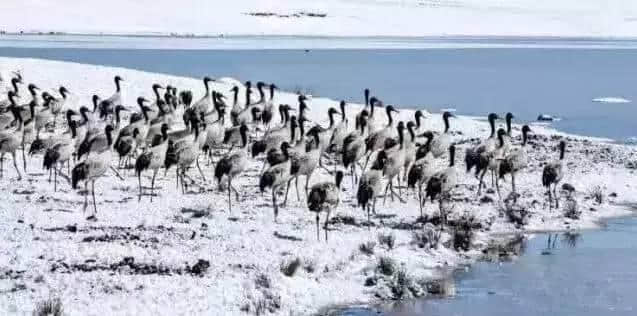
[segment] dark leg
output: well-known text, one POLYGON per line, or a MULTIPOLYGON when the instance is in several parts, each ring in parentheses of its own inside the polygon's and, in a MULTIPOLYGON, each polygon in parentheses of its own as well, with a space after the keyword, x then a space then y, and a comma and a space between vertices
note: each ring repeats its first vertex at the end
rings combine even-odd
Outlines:
POLYGON ((231 177, 228 177, 228 189, 227 187, 228 193, 228 203, 229 211, 232 212, 231 203, 231 194, 232 190, 231 177))
POLYGON ((480 179, 479 183, 478 194, 477 192, 478 198, 481 194, 481 190, 483 185, 483 180, 484 176, 486 173, 487 169, 485 168, 480 175, 479 179, 480 179))
POLYGON ((274 211, 274 221, 277 222, 278 212, 278 206, 276 200, 276 195, 274 187, 272 190, 272 199, 274 211))
POLYGON ((300 176, 300 175, 295 178, 295 186, 297 197, 297 202, 300 201, 300 196, 298 186, 298 180, 300 176))
POLYGON ((556 189, 558 184, 556 183, 555 182, 553 192, 554 194, 556 206, 556 209, 560 208, 559 207, 559 197, 556 192, 556 189))
POLYGON ((92 183, 92 191, 91 189, 93 199, 94 209, 95 214, 97 213, 96 202, 94 186, 95 184, 95 180, 93 180, 92 183))
POLYGON ((289 179, 291 180, 288 180, 285 196, 285 198, 283 203, 284 207, 287 203, 287 200, 290 186, 293 179, 289 179))
MULTIPOLYGON (((331 211, 331 208, 328 207, 327 212, 326 218, 324 226, 325 235, 326 243, 328 240, 328 224, 331 211)), ((318 214, 317 215, 318 217, 318 214)))
POLYGON ((386 199, 390 184, 390 183, 389 181, 386 185, 384 193, 383 201, 383 205, 385 205, 386 199))
POLYGON ((54 165, 54 191, 55 193, 57 190, 57 167, 56 169, 54 165))
POLYGON ((549 183, 548 190, 547 189, 548 193, 549 207, 549 209, 552 209, 552 199, 550 185, 549 183))
POLYGON ((422 184, 419 184, 418 194, 420 210, 420 215, 422 219, 423 216, 423 207, 422 190, 422 184))
POLYGON ((150 198, 151 202, 152 202, 154 191, 154 183, 158 169, 156 170, 154 170, 153 175, 151 182, 151 191, 150 198))
POLYGON ((317 241, 320 241, 319 226, 319 212, 317 212, 316 215, 316 227, 317 241))
POLYGON ((198 159, 198 157, 197 155, 196 161, 196 165, 201 175, 204 182, 206 181, 206 179, 202 170, 200 167, 198 159))
POLYGON ((17 173, 18 173, 18 180, 21 180, 22 178, 21 174, 18 168, 17 163, 16 155, 15 150, 12 154, 13 161, 14 165, 15 168, 17 173))
POLYGON ((25 153, 25 148, 26 144, 23 144, 22 149, 22 154, 23 162, 24 172, 27 173, 27 165, 25 153))
POLYGON ((141 172, 139 172, 138 175, 139 192, 139 194, 138 202, 140 202, 142 197, 143 191, 142 185, 141 182, 141 172))

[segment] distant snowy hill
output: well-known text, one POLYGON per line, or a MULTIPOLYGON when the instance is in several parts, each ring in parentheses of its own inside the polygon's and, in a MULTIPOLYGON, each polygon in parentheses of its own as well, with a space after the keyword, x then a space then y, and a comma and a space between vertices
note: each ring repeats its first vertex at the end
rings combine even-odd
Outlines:
POLYGON ((106 1, 84 0, 45 1, 39 0, 2 0, 0 4, 0 29, 9 32, 53 31, 79 33, 167 34, 228 35, 315 35, 338 36, 572 36, 599 37, 637 37, 637 1, 633 0, 370 0, 243 0, 236 1, 196 0, 167 1, 161 0, 116 0, 106 1))

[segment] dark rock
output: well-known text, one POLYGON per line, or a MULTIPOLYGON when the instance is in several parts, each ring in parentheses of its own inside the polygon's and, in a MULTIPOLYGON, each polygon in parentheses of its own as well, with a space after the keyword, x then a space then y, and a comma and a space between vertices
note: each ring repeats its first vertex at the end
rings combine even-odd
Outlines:
POLYGON ((195 275, 202 276, 207 270, 210 266, 210 265, 209 261, 201 259, 199 259, 197 263, 191 268, 190 269, 190 273, 191 273, 195 275))

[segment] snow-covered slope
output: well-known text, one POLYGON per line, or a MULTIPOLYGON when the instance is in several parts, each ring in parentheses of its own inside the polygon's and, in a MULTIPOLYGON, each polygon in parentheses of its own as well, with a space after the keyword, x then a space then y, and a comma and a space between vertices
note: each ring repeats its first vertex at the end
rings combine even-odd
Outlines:
MULTIPOLYGON (((476 178, 462 171, 464 150, 476 141, 467 143, 471 138, 488 136, 488 125, 483 121, 461 116, 452 120, 453 139, 458 142, 459 184, 454 193, 450 221, 466 214, 476 217, 482 228, 478 229, 470 251, 455 251, 449 242, 452 228, 447 228, 438 247, 420 247, 413 239, 414 232, 422 231, 416 194, 411 191, 405 195, 407 203, 379 201, 373 227, 366 226, 367 216, 356 204, 348 176, 345 180, 341 206, 333 215, 329 243, 316 241, 314 217, 292 189, 289 205, 280 210, 279 223, 274 224, 269 195, 258 193, 258 174, 263 162, 251 161, 248 172, 232 183, 241 191, 240 202, 233 205, 233 214, 226 209, 226 193, 217 190, 217 184, 212 181, 212 168, 201 159, 206 181, 201 180, 195 168, 188 173, 196 182, 185 195, 175 188, 174 171, 159 174, 153 203, 147 197, 137 202, 137 180, 130 170, 122 171, 123 181, 111 173, 96 182, 98 208, 97 221, 86 220, 89 214, 82 212, 83 197, 62 179, 56 193, 42 170, 42 155, 37 155, 29 161, 29 172, 22 181, 16 181, 12 163, 6 159, 4 177, 0 181, 0 314, 29 314, 38 301, 59 296, 68 315, 190 315, 195 314, 242 315, 247 308, 252 314, 260 305, 278 315, 310 314, 325 306, 371 302, 394 295, 388 288, 394 277, 383 276, 376 268, 381 257, 389 257, 413 280, 425 280, 440 276, 440 272, 475 260, 498 233, 521 232, 502 214, 495 193, 486 194, 491 200, 478 200, 475 195, 476 178), (284 276, 280 267, 296 258, 300 258, 300 266, 293 276, 284 276), (378 243, 378 234, 393 234, 396 242, 392 249, 378 243), (200 259, 208 261, 211 266, 193 275, 192 268, 200 259), (376 242, 374 253, 361 252, 360 244, 376 242), (378 283, 365 285, 369 278, 378 283)), ((568 169, 563 181, 573 184, 577 191, 574 196, 583 212, 579 221, 565 218, 561 210, 547 210, 540 179, 543 163, 556 158, 555 146, 564 134, 542 126, 532 126, 534 136, 529 147, 530 165, 515 181, 522 196, 519 202, 531 212, 526 230, 591 228, 602 217, 629 213, 618 203, 634 202, 636 177, 625 165, 636 160, 635 147, 610 144, 594 139, 568 136, 569 145, 565 163, 568 169), (599 206, 590 199, 589 189, 597 185, 615 195, 599 206)), ((0 58, 0 70, 21 70, 26 82, 33 82, 50 91, 62 84, 72 92, 73 108, 88 103, 92 94, 110 95, 114 89, 111 78, 117 74, 123 77, 123 103, 131 106, 139 94, 152 99, 151 85, 157 82, 193 90, 196 100, 204 92, 200 79, 169 76, 126 69, 29 59, 0 58)), ((311 99, 310 120, 326 125, 326 108, 339 104, 332 99, 311 99)), ((440 114, 430 114, 424 124, 435 131, 443 129, 440 114)), ((318 170, 310 183, 329 180, 330 176, 323 170, 318 170)), ((281 93, 278 102, 295 104, 295 94, 281 93)), ((432 217, 438 215, 438 206, 428 203, 424 213, 432 217)), ((413 111, 401 110, 398 120, 413 119, 413 111)), ((351 118, 361 107, 353 104, 347 110, 351 118)), ((213 88, 223 92, 231 87, 217 82, 213 88)), ((502 183, 503 195, 509 193, 510 184, 502 183)), ((142 180, 148 186, 151 173, 144 173, 142 180)), ((520 125, 514 125, 514 134, 519 135, 520 125)), ((442 169, 447 163, 440 159, 438 166, 442 169)))
POLYGON ((442 36, 454 35, 499 36, 581 36, 604 37, 637 37, 637 2, 630 0, 603 1, 599 0, 508 0, 302 0, 253 0, 231 1, 207 0, 184 0, 179 2, 160 0, 114 0, 110 1, 82 0, 48 1, 34 0, 0 0, 0 30, 11 31, 55 31, 81 33, 171 34, 169 33, 220 35, 317 35, 340 36, 442 36))

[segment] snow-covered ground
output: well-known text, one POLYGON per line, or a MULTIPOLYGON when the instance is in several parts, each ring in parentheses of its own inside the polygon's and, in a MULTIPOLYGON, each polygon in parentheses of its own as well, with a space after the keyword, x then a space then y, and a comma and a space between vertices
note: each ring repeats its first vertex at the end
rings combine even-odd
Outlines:
MULTIPOLYGON (((0 314, 29 314, 37 302, 52 297, 59 297, 69 315, 190 314, 244 315, 246 308, 253 314, 261 303, 278 315, 311 314, 326 306, 373 302, 393 296, 389 289, 396 276, 382 276, 376 268, 381 257, 391 258, 412 280, 426 280, 440 277, 440 272, 481 258, 483 250, 503 233, 594 228, 599 218, 630 214, 627 204, 635 203, 637 177, 634 173, 635 147, 608 143, 604 140, 567 135, 545 126, 534 125, 529 148, 530 166, 516 181, 521 196, 519 204, 531 213, 528 224, 520 228, 509 222, 494 192, 479 200, 475 195, 477 180, 463 171, 464 149, 488 135, 488 127, 484 120, 460 116, 451 120, 451 129, 458 146, 459 185, 454 191, 450 221, 465 215, 475 216, 481 227, 476 229, 471 251, 457 251, 450 245, 452 228, 446 228, 438 247, 419 247, 413 240, 413 233, 423 231, 415 192, 406 193, 406 203, 379 201, 373 227, 366 226, 366 214, 356 206, 349 177, 344 180, 341 205, 333 216, 329 243, 316 241, 314 217, 291 191, 291 203, 280 211, 278 223, 274 223, 269 194, 258 194, 258 175, 262 161, 253 161, 244 176, 234 182, 243 195, 231 214, 226 207, 226 196, 212 180, 212 169, 201 159, 206 181, 201 180, 195 168, 188 173, 197 182, 185 195, 175 188, 174 172, 160 173, 156 198, 151 204, 147 196, 137 202, 137 182, 131 171, 121 171, 124 181, 111 174, 96 183, 98 208, 97 221, 86 220, 90 214, 82 212, 83 197, 62 180, 56 193, 42 168, 42 158, 39 154, 29 161, 27 175, 19 182, 10 162, 5 162, 5 176, 0 181, 0 241, 0 314), (565 182, 572 184, 577 191, 574 196, 582 212, 580 220, 565 219, 562 210, 548 210, 540 183, 543 164, 557 157, 556 146, 560 139, 568 139, 565 182), (297 257, 301 265, 293 276, 283 275, 281 267, 297 257), (605 202, 598 206, 590 197, 590 190, 596 186, 602 187, 605 202), (396 239, 392 250, 378 243, 378 234, 393 234, 396 239), (360 244, 376 242, 373 254, 361 252, 360 244), (195 274, 192 268, 201 259, 211 266, 195 274)), ((151 85, 156 82, 194 91, 196 100, 204 92, 200 79, 170 76, 126 69, 31 59, 0 58, 2 71, 21 70, 26 82, 34 82, 43 89, 52 90, 62 84, 72 92, 72 106, 87 105, 93 92, 108 97, 113 91, 112 77, 117 74, 123 77, 123 101, 132 107, 137 96, 152 98, 151 85)), ((310 119, 326 125, 326 108, 338 105, 334 100, 316 98, 310 101, 310 119)), ((424 123, 427 129, 442 130, 441 114, 431 113, 424 123)), ((296 104, 294 94, 279 93, 277 103, 296 104)), ((311 183, 331 179, 323 169, 313 176, 311 183)), ((424 213, 431 219, 439 212, 436 205, 428 204, 424 213)), ((401 110, 399 120, 413 119, 413 111, 401 110)), ((231 86, 216 82, 212 88, 225 93, 231 86)), ((346 110, 352 117, 361 107, 352 103, 346 110)), ((519 144, 520 125, 514 125, 515 145, 519 144)), ((502 183, 504 196, 510 191, 510 181, 502 183)), ((143 175, 144 184, 150 183, 150 173, 143 175)), ((440 169, 448 163, 440 159, 440 169)), ((383 91, 374 91, 381 99, 383 91)))
POLYGON ((512 0, 327 0, 320 1, 306 0, 249 0, 237 1, 183 0, 178 3, 162 0, 117 0, 107 1, 65 0, 63 4, 55 1, 27 0, 6 0, 0 2, 0 30, 12 32, 45 32, 141 34, 254 35, 376 36, 450 36, 454 35, 493 36, 637 37, 637 2, 630 0, 601 1, 597 0, 558 0, 554 1, 512 0))

